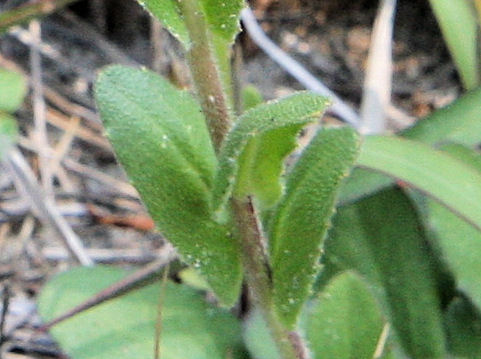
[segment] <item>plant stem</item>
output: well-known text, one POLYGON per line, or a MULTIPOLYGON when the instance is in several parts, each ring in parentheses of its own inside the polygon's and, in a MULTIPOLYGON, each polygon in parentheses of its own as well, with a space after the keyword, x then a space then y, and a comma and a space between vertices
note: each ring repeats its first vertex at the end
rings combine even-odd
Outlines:
POLYGON ((191 43, 191 47, 188 52, 187 55, 193 79, 201 104, 215 149, 218 151, 231 125, 230 112, 227 105, 227 101, 216 62, 213 53, 206 23, 201 9, 198 0, 178 0, 181 11, 184 16, 184 20, 189 32, 191 43))
MULTIPOLYGON (((219 69, 217 65, 211 44, 209 31, 198 0, 177 0, 190 36, 191 46, 188 52, 188 59, 193 79, 209 129, 213 144, 217 153, 231 125, 230 114, 225 93, 223 89, 219 69)), ((297 354, 292 342, 290 341, 289 332, 279 320, 274 310, 272 300, 272 290, 269 267, 262 245, 262 233, 250 196, 241 198, 232 198, 231 202, 234 215, 240 236, 243 263, 246 275, 246 280, 256 306, 260 309, 278 349, 279 354, 282 359, 299 359, 303 356, 297 354)))
POLYGON ((246 200, 232 198, 232 205, 238 228, 240 233, 243 256, 243 262, 246 273, 246 279, 256 307, 260 309, 265 321, 271 332, 272 337, 276 343, 279 354, 282 359, 291 359, 298 358, 289 338, 289 333, 281 323, 273 309, 271 290, 271 284, 268 265, 266 261, 261 241, 262 237, 257 218, 251 199, 248 196, 246 200))

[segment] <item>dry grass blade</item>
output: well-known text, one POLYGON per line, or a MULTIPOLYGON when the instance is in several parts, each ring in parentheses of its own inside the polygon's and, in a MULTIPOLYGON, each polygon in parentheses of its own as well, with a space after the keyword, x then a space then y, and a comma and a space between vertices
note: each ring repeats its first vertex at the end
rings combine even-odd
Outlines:
POLYGON ((67 222, 61 215, 51 199, 46 197, 43 192, 27 162, 20 151, 15 149, 10 152, 8 159, 5 162, 10 169, 13 176, 18 179, 18 182, 30 200, 34 209, 36 210, 36 215, 48 223, 58 232, 66 247, 77 260, 83 265, 89 266, 93 265, 93 261, 88 256, 80 240, 67 222))
POLYGON ((381 0, 379 10, 374 25, 368 59, 362 98, 361 111, 361 121, 360 132, 367 134, 376 134, 383 133, 386 129, 386 115, 390 103, 392 83, 392 37, 396 0, 381 0))
POLYGON ((35 130, 35 137, 39 151, 39 160, 42 186, 47 196, 53 196, 53 181, 52 172, 50 167, 48 154, 50 147, 48 142, 46 122, 46 106, 43 94, 43 87, 41 61, 41 57, 37 47, 41 42, 41 26, 39 20, 32 20, 29 25, 30 34, 33 42, 30 48, 30 59, 32 92, 33 110, 35 130))

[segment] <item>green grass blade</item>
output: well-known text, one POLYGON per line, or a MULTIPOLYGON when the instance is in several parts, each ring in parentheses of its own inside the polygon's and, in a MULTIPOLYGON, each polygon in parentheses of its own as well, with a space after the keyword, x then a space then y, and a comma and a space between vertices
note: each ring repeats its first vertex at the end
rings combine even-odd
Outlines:
POLYGON ((378 171, 406 182, 437 200, 478 228, 481 228, 481 175, 471 167, 451 157, 424 144, 392 136, 372 136, 365 138, 358 161, 358 165, 378 171))
MULTIPOLYGON (((481 273, 481 232, 477 229, 448 210, 448 209, 431 200, 427 202, 429 217, 429 225, 433 230, 438 240, 445 259, 456 278, 458 287, 471 298, 476 305, 481 309, 481 282, 479 279, 479 273, 481 273)), ((481 155, 477 151, 458 145, 451 144, 442 148, 450 155, 475 169, 481 174, 481 155)))
MULTIPOLYGON (((242 195, 253 188, 247 183, 238 183, 239 168, 243 163, 250 166, 254 165, 260 170, 259 166, 256 166, 256 159, 261 159, 257 155, 256 148, 252 148, 252 153, 244 155, 250 158, 241 158, 249 142, 266 134, 273 131, 280 131, 284 128, 297 129, 302 125, 314 121, 326 108, 329 102, 323 97, 312 93, 302 92, 285 98, 260 105, 248 111, 241 116, 227 136, 221 151, 219 159, 219 169, 215 178, 213 194, 213 205, 215 210, 222 210, 236 185, 242 195)), ((269 148, 276 151, 277 161, 274 165, 278 170, 282 168, 281 160, 286 156, 284 148, 294 141, 292 137, 296 135, 293 130, 289 137, 283 138, 276 136, 276 144, 279 148, 269 148)), ((279 180, 280 171, 275 171, 268 174, 274 176, 269 179, 270 184, 279 180)), ((254 170, 245 169, 255 174, 254 170)), ((243 180, 249 177, 243 176, 243 180)))
POLYGON ((314 138, 306 149, 287 178, 286 191, 272 215, 272 222, 269 228, 269 247, 273 274, 274 302, 281 319, 285 324, 291 327, 295 324, 300 310, 310 291, 318 266, 322 242, 325 236, 334 207, 334 203, 340 182, 347 174, 354 162, 358 152, 359 138, 356 132, 348 127, 339 129, 321 130, 314 138))
POLYGON ((466 89, 472 89, 479 85, 480 76, 478 24, 477 15, 472 1, 468 0, 429 0, 442 31, 445 40, 460 74, 463 83, 466 89))
POLYGON ((452 141, 469 146, 473 146, 481 143, 481 106, 481 87, 476 89, 465 94, 451 104, 443 108, 436 111, 426 118, 419 121, 413 126, 402 132, 401 135, 406 138, 419 141, 428 144, 435 145, 444 142, 452 141))
MULTIPOLYGON (((469 146, 474 146, 481 143, 481 105, 481 87, 464 95, 451 104, 435 112, 428 117, 417 122, 415 125, 401 133, 403 137, 432 145, 439 145, 440 143, 452 141, 469 146)), ((360 168, 356 168, 345 182, 341 190, 340 197, 340 204, 346 204, 351 203, 359 199, 389 186, 393 183, 392 179, 384 175, 360 168)))
POLYGON ((185 261, 201 271, 221 301, 230 306, 237 300, 242 276, 237 239, 232 236, 229 225, 220 225, 212 220, 211 202, 211 189, 216 166, 216 159, 200 107, 189 93, 177 89, 157 75, 148 71, 115 66, 103 71, 97 83, 96 97, 108 137, 112 143, 119 160, 142 198, 159 229, 179 250, 185 261))

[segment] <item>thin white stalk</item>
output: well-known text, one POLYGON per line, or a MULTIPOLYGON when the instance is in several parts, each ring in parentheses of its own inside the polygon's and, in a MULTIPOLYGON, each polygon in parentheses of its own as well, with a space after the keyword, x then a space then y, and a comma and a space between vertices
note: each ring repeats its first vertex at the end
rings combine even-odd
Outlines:
POLYGON ((366 134, 377 134, 385 132, 387 113, 390 104, 392 85, 392 42, 394 19, 396 4, 396 0, 381 0, 379 8, 374 25, 371 40, 363 89, 363 95, 361 105, 361 121, 360 132, 366 134))
POLYGON ((357 113, 348 105, 344 102, 332 91, 308 71, 298 62, 291 57, 281 49, 271 40, 266 35, 258 23, 251 9, 247 7, 241 11, 241 19, 249 35, 256 44, 271 58, 299 82, 309 90, 320 94, 329 97, 333 103, 330 109, 330 111, 346 122, 356 127, 360 124, 360 119, 357 113))

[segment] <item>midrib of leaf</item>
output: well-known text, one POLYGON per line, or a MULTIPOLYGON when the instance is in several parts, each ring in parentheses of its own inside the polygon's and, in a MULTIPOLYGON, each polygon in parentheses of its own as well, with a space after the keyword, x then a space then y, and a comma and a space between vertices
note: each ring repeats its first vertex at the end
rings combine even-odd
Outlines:
MULTIPOLYGON (((182 145, 177 142, 176 136, 169 136, 169 140, 171 141, 173 145, 172 147, 182 160, 193 172, 197 174, 202 186, 206 193, 210 192, 210 184, 206 182, 207 180, 203 174, 204 170, 200 167, 198 167, 188 159, 192 155, 182 150, 185 146, 182 145)), ((159 121, 159 115, 157 112, 146 110, 142 103, 128 96, 126 90, 121 86, 123 82, 118 82, 117 91, 124 97, 124 101, 130 103, 136 107, 138 112, 137 113, 141 114, 149 118, 156 118, 156 123, 167 133, 162 125, 162 121, 159 121)), ((168 110, 171 115, 170 118, 176 118, 175 110, 171 107, 165 99, 161 93, 158 100, 162 100, 165 105, 166 110, 168 110)))

